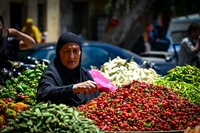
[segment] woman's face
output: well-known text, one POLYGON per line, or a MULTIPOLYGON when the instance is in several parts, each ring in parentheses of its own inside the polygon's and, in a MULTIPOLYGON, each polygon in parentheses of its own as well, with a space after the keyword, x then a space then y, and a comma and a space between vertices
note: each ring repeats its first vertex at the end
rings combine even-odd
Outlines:
POLYGON ((80 49, 79 45, 78 45, 75 43, 68 43, 66 44, 62 47, 60 51, 60 55, 61 61, 64 66, 69 69, 73 69, 78 66, 80 59, 81 52, 80 49))

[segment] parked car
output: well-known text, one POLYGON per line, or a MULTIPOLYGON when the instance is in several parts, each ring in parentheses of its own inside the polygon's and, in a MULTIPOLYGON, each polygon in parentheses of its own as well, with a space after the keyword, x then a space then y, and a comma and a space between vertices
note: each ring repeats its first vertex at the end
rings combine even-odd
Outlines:
POLYGON ((154 57, 158 58, 163 61, 166 62, 172 62, 176 63, 176 60, 174 52, 170 52, 160 51, 145 51, 147 52, 143 52, 139 54, 140 56, 145 57, 154 57))
POLYGON ((168 29, 166 35, 166 37, 170 39, 170 46, 168 50, 168 52, 174 52, 175 49, 178 52, 180 48, 180 44, 182 40, 187 34, 187 30, 189 25, 193 22, 195 22, 200 23, 200 14, 190 14, 192 15, 183 16, 174 18, 173 17, 170 21, 168 29))
MULTIPOLYGON (((103 42, 97 41, 83 41, 82 46, 82 66, 83 66, 88 69, 91 69, 91 65, 100 69, 103 64, 111 59, 113 59, 117 57, 118 56, 121 58, 130 60, 132 57, 136 63, 142 67, 150 68, 150 67, 155 69, 157 73, 161 75, 166 75, 167 71, 175 67, 175 64, 169 63, 170 62, 159 61, 159 58, 142 57, 130 51, 125 49, 118 46, 103 42)), ((50 61, 54 60, 55 55, 56 43, 54 42, 52 43, 36 44, 33 48, 23 51, 18 55, 18 59, 19 61, 23 61, 25 57, 30 56, 37 59, 46 59, 50 61)))

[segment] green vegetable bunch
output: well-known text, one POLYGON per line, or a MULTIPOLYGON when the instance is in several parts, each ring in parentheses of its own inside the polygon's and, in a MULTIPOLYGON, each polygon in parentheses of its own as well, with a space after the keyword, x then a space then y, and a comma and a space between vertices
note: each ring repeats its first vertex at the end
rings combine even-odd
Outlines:
POLYGON ((63 104, 55 105, 57 104, 52 104, 49 102, 45 103, 41 102, 36 105, 28 110, 21 112, 19 112, 16 118, 17 119, 8 119, 8 125, 0 130, 1 133, 19 132, 40 133, 44 132, 47 133, 99 133, 101 132, 96 126, 93 120, 87 118, 83 116, 83 113, 76 110, 76 108, 67 106, 68 105, 63 104))
POLYGON ((163 77, 156 80, 155 81, 154 83, 158 85, 167 86, 165 87, 170 88, 172 89, 178 93, 180 94, 180 96, 187 98, 189 101, 199 106, 200 106, 200 69, 194 66, 188 65, 184 66, 177 66, 173 69, 167 72, 169 73, 163 77))
POLYGON ((21 73, 22 74, 17 77, 13 77, 10 79, 6 80, 6 86, 0 86, 0 98, 10 98, 16 102, 23 102, 29 105, 35 105, 36 103, 36 96, 37 86, 40 78, 43 72, 47 66, 44 64, 37 64, 35 68, 33 69, 27 69, 21 73))

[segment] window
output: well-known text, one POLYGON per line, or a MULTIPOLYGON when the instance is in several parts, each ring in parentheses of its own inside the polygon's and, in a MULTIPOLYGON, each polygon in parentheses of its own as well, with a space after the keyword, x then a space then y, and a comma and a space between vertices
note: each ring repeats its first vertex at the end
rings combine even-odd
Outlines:
POLYGON ((90 67, 92 66, 96 66, 94 67, 100 68, 101 66, 102 65, 109 60, 109 53, 106 51, 100 48, 94 47, 83 47, 82 58, 82 66, 83 66, 88 69, 92 68, 90 67))

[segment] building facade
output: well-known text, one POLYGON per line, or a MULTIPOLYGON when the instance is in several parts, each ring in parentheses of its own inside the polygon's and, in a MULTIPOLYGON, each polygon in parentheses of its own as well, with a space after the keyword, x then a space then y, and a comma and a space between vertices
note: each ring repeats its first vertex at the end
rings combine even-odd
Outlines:
POLYGON ((20 30, 25 24, 26 19, 30 17, 34 20, 34 24, 39 28, 41 32, 45 33, 46 37, 46 42, 55 42, 61 34, 67 31, 71 31, 78 34, 82 28, 87 28, 87 33, 88 39, 92 40, 96 40, 100 39, 103 35, 104 29, 107 22, 107 17, 104 12, 104 8, 108 1, 109 0, 100 0, 102 1, 96 0, 2 0, 0 6, 0 13, 4 18, 6 27, 12 27, 20 30))

